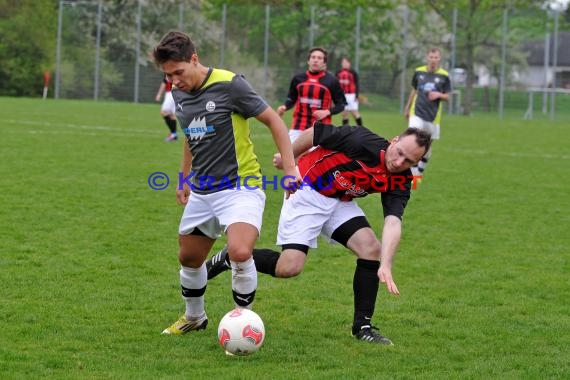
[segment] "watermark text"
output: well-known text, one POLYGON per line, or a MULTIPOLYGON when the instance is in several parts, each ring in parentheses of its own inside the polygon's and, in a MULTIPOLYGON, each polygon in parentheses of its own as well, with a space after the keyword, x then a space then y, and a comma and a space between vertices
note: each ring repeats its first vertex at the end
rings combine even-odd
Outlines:
MULTIPOLYGON (((178 176, 177 189, 182 191, 185 187, 193 191, 250 190, 293 190, 292 183, 296 178, 292 176, 258 176, 232 177, 224 176, 219 178, 209 175, 198 175, 192 172, 187 175, 179 171, 178 176)), ((371 189, 375 192, 384 192, 397 189, 404 190, 406 181, 410 180, 412 189, 415 190, 417 186, 417 181, 422 176, 410 175, 391 175, 372 179, 368 176, 356 176, 348 177, 336 171, 333 175, 311 179, 305 176, 297 187, 298 191, 306 188, 323 191, 329 190, 334 188, 343 191, 347 191, 357 194, 371 189)), ((163 190, 169 187, 170 179, 165 172, 153 172, 148 178, 148 186, 154 190, 163 190)))

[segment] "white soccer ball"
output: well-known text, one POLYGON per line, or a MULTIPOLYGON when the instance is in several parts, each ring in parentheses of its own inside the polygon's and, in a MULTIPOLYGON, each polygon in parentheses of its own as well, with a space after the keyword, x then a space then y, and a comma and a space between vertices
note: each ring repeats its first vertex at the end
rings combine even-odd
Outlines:
POLYGON ((263 322, 258 314, 248 309, 237 308, 227 313, 221 320, 218 327, 218 342, 228 353, 241 356, 249 355, 257 351, 261 346, 265 337, 265 330, 263 322))

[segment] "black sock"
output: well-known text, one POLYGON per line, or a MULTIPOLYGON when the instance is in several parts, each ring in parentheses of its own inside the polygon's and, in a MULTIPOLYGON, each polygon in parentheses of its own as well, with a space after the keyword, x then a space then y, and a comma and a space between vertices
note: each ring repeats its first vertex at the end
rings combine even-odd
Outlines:
POLYGON ((167 126, 169 129, 170 131, 171 129, 170 124, 170 120, 169 116, 163 116, 164 121, 167 126))
POLYGON ((379 280, 377 274, 380 264, 378 261, 359 259, 358 258, 353 280, 354 304, 354 318, 353 322, 352 333, 356 334, 362 326, 371 325, 371 320, 374 313, 377 294, 379 286, 379 280))
POLYGON ((176 134, 176 130, 177 124, 176 120, 174 119, 169 118, 168 124, 169 130, 170 128, 171 133, 176 134))
POLYGON ((356 118, 356 123, 358 126, 362 126, 363 125, 362 122, 362 117, 358 117, 360 118, 356 118))
POLYGON ((349 125, 349 119, 342 119, 342 124, 343 126, 348 125, 349 125))
POLYGON ((243 294, 239 293, 232 289, 232 293, 234 302, 239 306, 243 308, 245 308, 249 306, 254 300, 256 292, 256 290, 255 290, 251 293, 247 294, 243 294))
POLYGON ((176 120, 172 119, 168 116, 167 116, 162 117, 164 118, 165 122, 169 129, 171 133, 176 133, 176 120))
POLYGON ((253 249, 253 260, 254 258, 256 268, 258 272, 268 274, 276 278, 275 274, 277 262, 280 256, 279 252, 269 249, 253 249))

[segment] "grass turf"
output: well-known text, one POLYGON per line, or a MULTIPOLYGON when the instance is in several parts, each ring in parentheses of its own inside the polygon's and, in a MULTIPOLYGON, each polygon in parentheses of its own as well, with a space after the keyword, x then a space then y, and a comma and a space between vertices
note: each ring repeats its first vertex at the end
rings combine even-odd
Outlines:
MULTIPOLYGON (((406 211, 403 236, 393 273, 402 295, 394 298, 381 287, 374 320, 396 345, 388 349, 356 341, 350 335, 354 258, 341 247, 320 243, 319 249, 311 251, 303 275, 292 279, 276 279, 260 274, 255 309, 264 320, 268 336, 258 354, 244 358, 226 357, 216 340, 217 322, 232 306, 229 275, 222 275, 209 283, 205 303, 211 323, 207 330, 180 337, 160 336, 161 331, 184 310, 179 291, 176 235, 182 208, 175 203, 173 181, 177 178, 182 142, 163 143, 167 130, 155 105, 74 101, 0 98, 0 145, 2 193, 0 200, 0 322, 0 377, 5 378, 233 378, 313 379, 412 378, 568 378, 570 374, 570 297, 568 167, 570 163, 570 125, 564 121, 524 121, 518 113, 501 120, 490 114, 467 117, 444 115, 441 141, 437 141, 424 181, 414 193, 406 211), (147 177, 158 170, 169 174, 172 185, 162 192, 149 189, 147 177)), ((401 114, 363 109, 364 122, 372 129, 390 138, 406 126, 401 114)), ((269 190, 260 245, 273 247, 282 193, 269 190)), ((268 130, 252 120, 252 139, 266 175, 276 174, 270 163, 274 149, 268 130)), ((359 201, 377 232, 382 226, 378 194, 359 201)), ((215 249, 225 244, 220 238, 215 249)))

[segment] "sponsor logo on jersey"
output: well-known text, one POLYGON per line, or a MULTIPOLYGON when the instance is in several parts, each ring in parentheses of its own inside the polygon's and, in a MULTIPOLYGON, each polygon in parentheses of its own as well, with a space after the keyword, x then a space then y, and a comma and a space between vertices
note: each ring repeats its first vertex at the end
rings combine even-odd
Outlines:
POLYGON ((320 99, 315 99, 304 97, 300 97, 298 101, 302 104, 307 104, 314 107, 319 108, 321 108, 322 100, 320 99))
POLYGON ((420 89, 425 92, 435 91, 437 89, 435 83, 431 82, 428 82, 420 86, 420 89))
POLYGON ((347 196, 355 197, 359 197, 367 195, 366 190, 359 186, 359 183, 365 183, 370 180, 366 177, 353 178, 353 179, 345 177, 340 171, 334 171, 333 175, 335 180, 336 186, 339 190, 344 190, 347 196))
POLYGON ((212 125, 206 125, 206 117, 196 119, 195 117, 192 121, 187 127, 183 129, 184 134, 188 137, 189 140, 200 140, 207 134, 211 134, 215 133, 215 127, 212 125))

